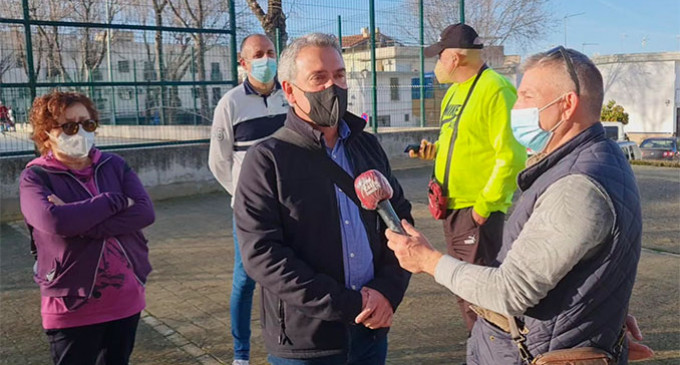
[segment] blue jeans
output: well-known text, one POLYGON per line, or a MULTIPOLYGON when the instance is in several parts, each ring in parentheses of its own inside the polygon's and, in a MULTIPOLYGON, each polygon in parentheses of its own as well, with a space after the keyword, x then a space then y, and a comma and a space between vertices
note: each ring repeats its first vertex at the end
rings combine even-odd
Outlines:
POLYGON ((273 365, 373 365, 381 365, 385 364, 388 346, 386 333, 383 331, 380 332, 372 330, 360 325, 350 327, 350 337, 349 352, 350 353, 309 359, 299 359, 279 358, 269 354, 268 359, 269 363, 273 365))
POLYGON ((236 224, 234 218, 233 225, 233 238, 235 249, 232 288, 230 303, 231 329, 231 333, 234 339, 234 359, 243 360, 249 360, 251 331, 250 327, 253 296, 255 285, 255 281, 248 276, 245 271, 243 265, 236 232, 236 224))

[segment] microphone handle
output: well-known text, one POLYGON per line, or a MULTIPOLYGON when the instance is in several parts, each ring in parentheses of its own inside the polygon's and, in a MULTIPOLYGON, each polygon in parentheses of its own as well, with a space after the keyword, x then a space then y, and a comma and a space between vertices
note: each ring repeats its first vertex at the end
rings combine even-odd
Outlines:
POLYGON ((387 200, 380 201, 377 206, 377 211, 381 218, 385 222, 389 229, 403 235, 407 235, 403 228, 400 221, 389 200, 385 199, 387 200))

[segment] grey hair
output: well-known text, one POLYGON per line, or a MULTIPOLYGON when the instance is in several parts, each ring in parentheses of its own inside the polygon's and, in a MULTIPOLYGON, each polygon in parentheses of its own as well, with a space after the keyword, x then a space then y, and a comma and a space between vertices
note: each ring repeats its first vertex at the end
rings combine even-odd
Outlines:
POLYGON ((331 48, 335 49, 342 58, 342 52, 335 35, 322 33, 311 33, 295 39, 284 49, 279 58, 278 71, 278 80, 282 82, 286 81, 290 82, 295 79, 297 73, 296 60, 299 53, 302 49, 308 47, 331 48))
MULTIPOLYGON (((596 66, 587 56, 582 53, 572 49, 564 49, 571 60, 580 85, 580 99, 589 112, 599 117, 602 109, 604 94, 603 78, 599 70, 596 66)), ((549 67, 559 71, 569 81, 570 89, 575 91, 575 85, 571 79, 567 67, 566 61, 560 52, 543 52, 531 56, 526 60, 522 66, 522 73, 536 67, 549 67)), ((567 91, 563 83, 559 83, 558 88, 567 91)))

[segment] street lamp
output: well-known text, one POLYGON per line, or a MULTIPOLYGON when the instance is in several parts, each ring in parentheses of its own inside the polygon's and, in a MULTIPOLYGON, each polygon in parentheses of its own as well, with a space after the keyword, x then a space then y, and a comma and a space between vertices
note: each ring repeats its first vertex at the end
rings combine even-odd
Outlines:
POLYGON ((563 17, 564 29, 564 47, 567 47, 567 19, 571 17, 575 17, 576 16, 585 14, 585 12, 579 12, 581 13, 577 13, 566 15, 563 17))

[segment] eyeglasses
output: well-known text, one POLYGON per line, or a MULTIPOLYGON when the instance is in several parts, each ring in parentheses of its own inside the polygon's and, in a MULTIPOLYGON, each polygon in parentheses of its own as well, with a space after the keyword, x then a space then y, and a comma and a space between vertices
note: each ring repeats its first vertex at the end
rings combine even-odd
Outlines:
POLYGON ((564 59, 567 66, 567 69, 569 73, 571 78, 575 85, 577 95, 580 95, 580 85, 572 60, 567 51, 563 46, 558 46, 546 52, 546 57, 550 57, 557 53, 559 53, 564 59))
POLYGON ((98 121, 90 119, 78 122, 68 122, 53 128, 61 128, 66 135, 74 135, 78 132, 81 124, 84 130, 88 132, 94 132, 98 126, 98 121))

